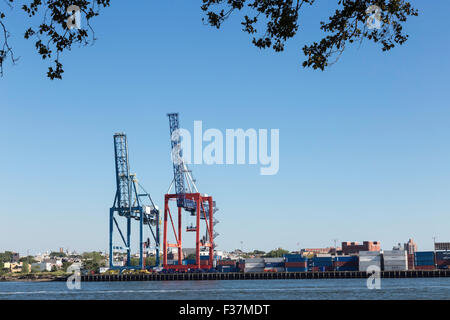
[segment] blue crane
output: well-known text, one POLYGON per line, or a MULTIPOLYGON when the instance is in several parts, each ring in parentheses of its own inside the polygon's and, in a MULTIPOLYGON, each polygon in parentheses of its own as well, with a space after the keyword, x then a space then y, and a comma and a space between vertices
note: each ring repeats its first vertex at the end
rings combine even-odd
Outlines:
POLYGON ((175 192, 177 195, 177 207, 182 208, 192 213, 196 212, 196 202, 185 197, 186 192, 185 179, 185 174, 189 191, 189 193, 198 192, 193 178, 182 158, 183 156, 181 145, 181 141, 179 123, 179 113, 168 113, 169 120, 172 154, 174 177, 173 183, 169 189, 170 190, 173 184, 175 187, 175 192))
POLYGON ((113 205, 110 209, 110 237, 109 241, 110 251, 109 261, 110 269, 143 269, 144 263, 144 247, 150 248, 150 237, 144 242, 144 225, 148 226, 151 235, 154 243, 153 247, 156 252, 156 265, 160 266, 160 213, 158 208, 154 203, 149 193, 139 184, 135 175, 130 173, 127 138, 124 133, 115 133, 114 138, 115 161, 116 183, 117 189, 113 205), (139 221, 139 265, 134 267, 131 263, 131 248, 132 220, 139 221), (114 262, 114 254, 115 250, 126 250, 126 265, 117 266, 114 262), (126 219, 126 233, 122 232, 115 214, 126 219), (124 247, 114 245, 114 231, 117 229, 124 247))

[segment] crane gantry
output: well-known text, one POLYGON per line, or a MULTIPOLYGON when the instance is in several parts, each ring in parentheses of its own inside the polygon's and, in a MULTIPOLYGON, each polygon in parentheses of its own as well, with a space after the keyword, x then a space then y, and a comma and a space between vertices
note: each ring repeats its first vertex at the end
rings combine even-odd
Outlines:
POLYGON ((150 195, 139 183, 135 174, 130 173, 127 136, 123 133, 115 133, 114 138, 116 185, 117 188, 113 205, 110 209, 110 218, 109 261, 110 269, 126 270, 127 269, 143 269, 145 264, 144 257, 144 253, 145 249, 154 249, 156 254, 156 266, 160 265, 160 213, 158 208, 153 201, 150 195), (139 249, 139 265, 131 265, 131 249, 132 223, 133 219, 139 223, 138 247, 139 249), (119 251, 121 252, 126 251, 126 265, 117 265, 114 260, 114 253, 119 251), (123 246, 114 245, 114 230, 118 231, 123 246), (126 233, 122 232, 118 219, 119 217, 126 221, 126 233), (153 240, 151 241, 149 236, 144 242, 144 226, 148 226, 149 232, 153 240))
POLYGON ((165 197, 163 243, 163 265, 164 269, 186 270, 187 269, 209 269, 213 267, 214 249, 214 239, 218 234, 214 232, 214 226, 218 221, 214 219, 214 213, 218 211, 216 204, 212 197, 199 192, 191 173, 183 158, 183 151, 181 145, 181 139, 178 113, 168 113, 169 120, 174 178, 165 197), (186 232, 195 232, 196 245, 195 252, 195 264, 191 264, 183 265, 182 237, 183 233, 182 226, 182 210, 189 212, 191 216, 195 217, 195 224, 186 227, 186 232), (167 254, 169 248, 177 248, 178 254, 178 264, 172 265, 168 264, 167 254), (175 243, 169 243, 168 238, 168 225, 169 219, 172 227, 175 240, 175 243), (209 251, 209 258, 207 262, 202 262, 200 258, 200 251, 203 248, 209 251), (176 201, 176 205, 177 215, 172 215, 170 208, 170 201, 176 201), (204 220, 205 230, 205 235, 200 239, 202 222, 204 220), (175 227, 174 218, 176 218, 177 228, 175 227), (173 186, 175 193, 171 193, 173 186))

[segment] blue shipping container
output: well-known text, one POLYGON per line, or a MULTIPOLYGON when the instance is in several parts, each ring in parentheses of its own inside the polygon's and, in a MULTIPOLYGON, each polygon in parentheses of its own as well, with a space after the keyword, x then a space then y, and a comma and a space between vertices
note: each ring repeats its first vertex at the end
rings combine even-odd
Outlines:
POLYGON ((284 255, 284 258, 289 259, 291 258, 296 259, 300 258, 305 259, 307 259, 302 256, 303 255, 297 254, 288 254, 284 255))
POLYGON ((306 258, 286 258, 286 262, 306 262, 309 260, 306 258))
POLYGON ((306 272, 309 270, 306 268, 286 268, 286 272, 306 272))
POLYGON ((354 266, 356 267, 350 267, 346 266, 344 267, 337 267, 336 270, 339 271, 358 271, 358 267, 354 266))
POLYGON ((281 263, 266 263, 265 266, 267 268, 271 268, 284 267, 285 265, 285 263, 283 262, 281 263))
POLYGON ((338 257, 333 257, 334 262, 335 261, 342 262, 358 262, 358 256, 336 256, 338 257))

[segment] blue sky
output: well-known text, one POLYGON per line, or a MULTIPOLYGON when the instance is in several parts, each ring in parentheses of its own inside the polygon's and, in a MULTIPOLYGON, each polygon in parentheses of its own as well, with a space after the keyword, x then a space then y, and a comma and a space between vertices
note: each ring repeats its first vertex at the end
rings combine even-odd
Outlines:
POLYGON ((4 77, 0 79, 0 133, 3 138, 0 171, 2 182, 0 186, 0 251, 9 250, 37 252, 61 247, 79 250, 106 250, 108 241, 108 214, 115 191, 112 135, 119 130, 128 134, 132 170, 160 206, 171 179, 167 112, 179 111, 183 128, 192 129, 194 120, 202 120, 204 128, 255 128, 280 129, 280 172, 275 176, 259 176, 259 166, 192 166, 200 190, 214 196, 220 208, 217 242, 222 249, 244 248, 269 250, 276 247, 289 248, 331 246, 334 238, 340 241, 380 240, 386 250, 412 236, 423 250, 432 249, 432 237, 449 242, 450 206, 450 112, 448 75, 450 71, 447 14, 450 8, 449 1, 414 1, 421 14, 406 24, 405 29, 411 36, 408 42, 386 54, 377 46, 368 42, 349 48, 335 65, 324 72, 303 69, 301 47, 320 37, 319 20, 327 17, 333 8, 329 1, 307 9, 301 17, 303 29, 288 44, 285 52, 262 51, 253 47, 248 36, 240 31, 239 20, 232 17, 219 32, 202 24, 201 1, 167 1, 113 2, 94 23, 97 39, 94 46, 74 49, 62 57, 65 69, 63 81, 50 81, 45 76, 48 65, 34 51, 33 43, 22 39, 24 15, 18 10, 6 21, 13 35, 11 41, 20 60, 16 66, 6 65, 4 77))

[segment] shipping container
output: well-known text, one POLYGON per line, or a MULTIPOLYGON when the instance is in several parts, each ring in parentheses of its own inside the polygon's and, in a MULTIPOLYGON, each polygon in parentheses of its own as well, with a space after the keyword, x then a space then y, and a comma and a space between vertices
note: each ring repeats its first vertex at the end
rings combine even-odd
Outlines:
POLYGON ((395 266, 397 265, 387 266, 385 264, 384 269, 384 271, 405 271, 407 270, 407 266, 406 265, 402 266, 395 266))
POLYGON ((286 272, 307 272, 308 270, 305 266, 305 268, 296 267, 298 268, 294 267, 290 267, 292 268, 286 268, 286 272))
POLYGON ((336 271, 358 271, 358 266, 351 267, 349 266, 344 266, 342 267, 337 267, 336 271))
POLYGON ((416 252, 414 256, 415 257, 414 262, 416 267, 427 266, 433 266, 434 269, 435 261, 434 252, 432 251, 427 251, 425 252, 416 252))
POLYGON ((386 256, 406 256, 407 254, 408 253, 404 250, 392 250, 388 251, 383 251, 383 255, 386 256))
POLYGON ((285 262, 285 258, 264 258, 264 262, 267 264, 268 263, 283 263, 285 262))
POLYGON ((270 268, 285 267, 285 263, 283 262, 279 263, 265 263, 265 268, 270 268))
POLYGON ((236 266, 237 261, 235 260, 220 260, 216 263, 219 265, 226 266, 236 266))
POLYGON ((248 268, 264 268, 265 266, 265 264, 263 263, 245 263, 245 266, 248 268))
POLYGON ((289 259, 294 258, 292 259, 302 258, 304 257, 300 254, 286 254, 285 253, 284 258, 289 259))
POLYGON ((316 257, 312 259, 312 261, 311 265, 315 267, 332 267, 333 265, 333 259, 330 257, 316 257))
POLYGON ((264 268, 245 268, 244 271, 246 273, 260 273, 264 272, 264 268))
POLYGON ((244 259, 246 264, 251 263, 264 263, 264 258, 246 258, 248 259, 244 259))
POLYGON ((450 252, 448 251, 444 252, 436 252, 436 262, 438 266, 450 266, 450 252))
POLYGON ((283 267, 279 267, 281 268, 264 268, 264 272, 284 272, 287 270, 283 267))
POLYGON ((286 268, 307 268, 307 262, 286 262, 285 265, 286 268))
POLYGON ((336 256, 332 258, 334 261, 345 262, 358 262, 358 256, 336 256))
POLYGON ((364 256, 379 256, 381 255, 381 251, 360 251, 359 253, 359 257, 364 256))
POLYGON ((301 258, 286 258, 285 261, 288 262, 307 262, 308 260, 309 259, 305 258, 299 257, 301 258))
POLYGON ((415 266, 415 270, 435 270, 435 266, 433 265, 429 265, 425 266, 415 266))
POLYGON ((381 271, 381 262, 380 260, 378 261, 360 261, 359 264, 359 271, 363 271, 366 272, 368 268, 374 266, 380 268, 381 271))
POLYGON ((183 265, 194 265, 196 264, 196 260, 192 259, 186 259, 184 260, 183 261, 183 265))

